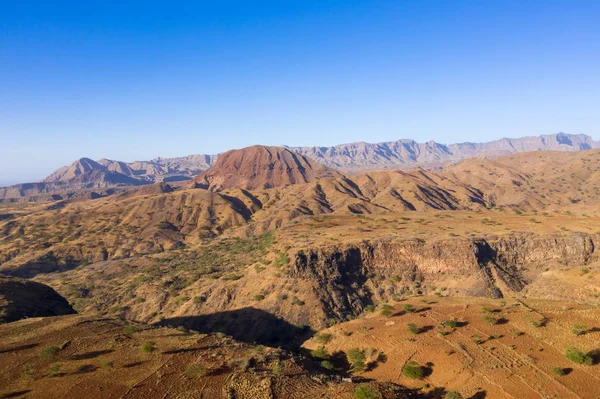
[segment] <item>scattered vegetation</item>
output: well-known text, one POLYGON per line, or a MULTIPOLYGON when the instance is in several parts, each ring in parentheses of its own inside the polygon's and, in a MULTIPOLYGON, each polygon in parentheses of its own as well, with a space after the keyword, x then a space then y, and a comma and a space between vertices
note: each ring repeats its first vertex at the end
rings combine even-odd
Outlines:
POLYGON ((382 305, 380 314, 385 317, 390 317, 393 313, 394 307, 388 304, 383 304, 385 305, 382 305))
POLYGON ((571 347, 566 350, 565 355, 568 359, 577 364, 589 365, 593 365, 593 361, 592 357, 586 354, 578 349, 574 347, 571 347))
POLYGON ((347 357, 350 364, 352 372, 361 372, 365 370, 366 364, 366 358, 365 351, 357 348, 353 348, 348 351, 347 357))
POLYGON ((403 307, 404 312, 409 313, 413 313, 415 310, 414 306, 410 304, 404 304, 403 307))
POLYGON ((356 390, 354 394, 355 399, 377 399, 381 398, 381 395, 376 391, 368 386, 364 385, 360 385, 356 390))
POLYGON ((407 377, 413 379, 421 379, 425 377, 425 368, 421 366, 416 362, 411 360, 404 366, 402 370, 402 374, 407 377))
POLYGON ((40 358, 45 359, 50 359, 57 355, 57 353, 61 350, 56 346, 51 346, 43 348, 39 355, 40 358))
POLYGON ((420 331, 419 328, 414 323, 410 323, 406 325, 406 329, 409 333, 417 335, 420 331))
POLYGON ((577 336, 584 335, 588 327, 585 325, 576 325, 572 328, 571 333, 577 336))
POLYGON ((202 376, 206 373, 206 369, 201 365, 196 363, 194 364, 190 364, 185 367, 185 373, 189 375, 193 375, 202 376))
POLYGON ((149 341, 147 341, 143 343, 141 347, 142 352, 147 353, 152 353, 156 351, 157 350, 157 346, 155 342, 149 341))
POLYGON ((332 334, 328 333, 318 333, 320 334, 316 334, 315 339, 316 342, 322 345, 325 345, 330 342, 332 338, 332 334))

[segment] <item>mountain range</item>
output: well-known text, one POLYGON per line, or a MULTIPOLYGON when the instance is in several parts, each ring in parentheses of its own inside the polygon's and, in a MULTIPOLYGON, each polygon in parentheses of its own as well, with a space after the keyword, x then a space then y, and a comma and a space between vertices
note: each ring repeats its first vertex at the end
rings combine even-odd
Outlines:
MULTIPOLYGON (((474 157, 482 156, 490 158, 516 153, 544 150, 561 151, 577 151, 595 148, 600 148, 600 141, 595 141, 589 136, 581 134, 575 135, 559 133, 555 134, 511 139, 507 138, 484 143, 462 143, 446 145, 432 141, 421 143, 408 139, 374 144, 362 142, 338 145, 333 147, 285 147, 289 152, 302 154, 312 161, 330 168, 334 168, 344 173, 355 173, 388 169, 407 170, 419 167, 427 169, 440 169, 443 165, 474 157)), ((0 201, 43 201, 80 198, 93 198, 109 195, 129 187, 158 182, 179 182, 193 179, 214 166, 221 154, 214 155, 192 155, 175 158, 158 158, 148 161, 137 161, 129 163, 115 160, 103 159, 96 161, 86 158, 81 158, 70 165, 60 168, 40 182, 21 184, 0 188, 0 201)))

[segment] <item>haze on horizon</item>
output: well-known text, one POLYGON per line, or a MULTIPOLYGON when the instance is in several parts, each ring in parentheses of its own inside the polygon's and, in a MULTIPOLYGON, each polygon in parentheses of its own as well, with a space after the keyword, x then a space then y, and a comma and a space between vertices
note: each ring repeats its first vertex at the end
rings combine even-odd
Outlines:
POLYGON ((600 24, 600 3, 593 1, 392 2, 355 0, 322 2, 224 1, 215 4, 184 2, 134 2, 107 4, 65 1, 59 5, 38 1, 24 1, 2 7, 0 44, 0 186, 39 179, 80 157, 107 158, 129 161, 203 153, 216 153, 255 144, 302 146, 313 145, 326 146, 358 141, 379 142, 406 138, 444 143, 489 141, 503 137, 533 136, 562 132, 600 137, 600 24))

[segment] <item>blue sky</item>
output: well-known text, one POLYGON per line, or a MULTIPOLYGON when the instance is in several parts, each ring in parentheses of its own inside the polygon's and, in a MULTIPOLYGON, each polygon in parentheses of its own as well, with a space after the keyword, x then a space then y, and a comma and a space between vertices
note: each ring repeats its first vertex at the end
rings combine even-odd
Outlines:
POLYGON ((258 143, 273 145, 329 145, 357 141, 379 142, 407 138, 447 143, 566 132, 583 133, 600 138, 600 1, 495 1, 376 1, 160 1, 0 1, 0 184, 36 180, 79 157, 108 158, 128 161, 200 153, 214 153, 258 143))

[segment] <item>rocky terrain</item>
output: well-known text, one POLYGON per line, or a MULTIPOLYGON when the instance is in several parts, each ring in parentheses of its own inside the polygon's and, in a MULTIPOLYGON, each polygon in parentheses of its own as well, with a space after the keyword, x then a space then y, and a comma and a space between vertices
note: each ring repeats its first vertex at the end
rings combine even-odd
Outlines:
MULTIPOLYGON (((397 308, 425 295, 447 301, 449 307, 439 313, 460 314, 452 305, 462 297, 470 305, 482 300, 511 302, 511 312, 531 300, 555 301, 594 314, 600 298, 600 228, 600 150, 571 151, 542 151, 507 155, 493 159, 471 158, 438 170, 384 171, 345 175, 281 147, 252 147, 223 154, 212 168, 198 175, 193 183, 158 183, 129 188, 108 197, 28 204, 10 203, 0 206, 0 273, 11 278, 24 278, 48 285, 69 301, 74 310, 101 323, 103 319, 119 319, 156 327, 171 326, 213 336, 216 332, 228 335, 239 343, 280 347, 297 354, 301 346, 314 351, 310 337, 329 326, 359 326, 374 309, 397 308)), ((460 366, 477 374, 467 355, 442 377, 435 373, 416 386, 396 377, 410 357, 398 357, 383 374, 365 372, 367 377, 413 387, 412 394, 439 397, 452 388, 460 366)), ((491 369, 464 382, 465 394, 478 398, 478 387, 496 397, 515 397, 511 386, 491 387, 486 381, 496 373, 491 369)), ((411 348, 401 341, 384 339, 386 321, 376 321, 372 342, 386 342, 384 352, 411 348)), ((545 367, 543 373, 521 374, 532 391, 554 390, 545 367)), ((57 180, 81 178, 93 162, 56 174, 57 180)), ((574 397, 588 397, 595 384, 578 390, 567 384, 574 397)), ((489 352, 465 348, 471 358, 484 362, 489 352)), ((585 323, 589 328, 595 319, 561 321, 557 315, 557 324, 585 323)), ((343 384, 326 387, 351 396, 355 385, 344 391, 343 384)), ((31 385, 20 381, 10 388, 16 392, 31 385)), ((515 357, 497 366, 505 370, 519 359, 515 357)), ((537 345, 552 338, 532 333, 537 345)), ((475 325, 474 315, 468 312, 462 321, 475 325)), ((559 352, 571 341, 549 345, 559 352)), ((217 386, 220 393, 231 387, 225 382, 217 386)), ((353 348, 337 347, 330 349, 347 353, 353 348)), ((435 336, 425 344, 437 349, 435 336)), ((337 371, 348 372, 342 361, 337 371)), ((595 329, 583 334, 594 338, 595 329)), ((465 343, 457 341, 449 345, 459 347, 465 343)), ((526 389, 516 383, 516 392, 526 389)), ((587 352, 593 350, 585 338, 587 352)))
POLYGON ((452 163, 465 159, 475 157, 494 157, 523 152, 529 152, 545 150, 556 151, 575 151, 600 148, 600 143, 585 135, 572 135, 559 133, 533 137, 507 138, 485 143, 461 143, 445 145, 431 141, 424 143, 419 143, 413 140, 402 140, 374 144, 361 142, 328 147, 297 147, 292 149, 327 166, 348 170, 408 169, 417 167, 432 168, 438 168, 446 163, 452 163))
MULTIPOLYGON (((543 150, 568 152, 599 148, 600 143, 585 135, 572 135, 561 133, 557 134, 513 139, 506 138, 488 143, 463 143, 446 145, 433 142, 419 143, 413 140, 400 140, 393 142, 372 144, 366 143, 355 143, 339 145, 334 147, 288 147, 289 151, 303 155, 310 159, 312 164, 316 163, 337 169, 343 173, 356 173, 389 169, 394 170, 407 170, 419 167, 432 170, 436 170, 447 164, 455 163, 461 160, 474 157, 484 157, 493 158, 510 154, 543 150)), ((0 189, 0 201, 51 201, 76 198, 96 198, 113 194, 122 191, 120 187, 161 182, 172 183, 191 179, 215 165, 220 154, 215 155, 193 155, 175 158, 158 158, 148 161, 125 162, 105 159, 96 161, 86 158, 82 158, 56 171, 41 182, 21 184, 0 189)))
POLYGON ((339 374, 320 367, 319 363, 303 356, 280 349, 241 343, 220 334, 205 334, 166 327, 160 328, 113 319, 101 319, 79 316, 64 316, 51 318, 25 320, 0 326, 0 397, 5 398, 154 398, 205 398, 216 399, 245 398, 252 399, 275 398, 327 398, 352 399, 357 389, 367 389, 385 399, 427 398, 416 390, 404 388, 396 384, 371 382, 362 383, 342 382, 339 374))
POLYGON ((221 191, 225 189, 240 189, 245 190, 266 189, 310 182, 322 179, 328 179, 341 177, 341 173, 318 164, 306 157, 281 147, 253 146, 245 149, 228 151, 220 156, 213 167, 195 178, 198 187, 206 188, 212 191, 221 191))

